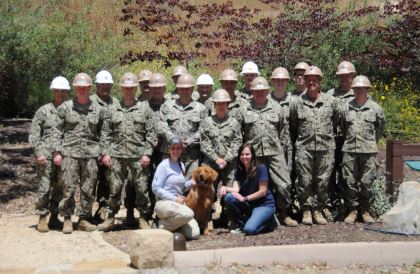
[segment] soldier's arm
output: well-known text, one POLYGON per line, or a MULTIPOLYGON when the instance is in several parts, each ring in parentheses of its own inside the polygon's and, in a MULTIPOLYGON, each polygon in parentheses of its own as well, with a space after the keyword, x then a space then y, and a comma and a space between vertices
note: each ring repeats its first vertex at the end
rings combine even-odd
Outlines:
POLYGON ((146 129, 146 134, 145 139, 146 141, 144 145, 145 147, 144 151, 144 155, 148 155, 149 156, 153 154, 153 147, 157 146, 157 134, 154 126, 153 117, 153 113, 151 109, 147 107, 146 116, 146 125, 145 123, 146 129))
POLYGON ((377 114, 376 131, 376 142, 378 142, 381 137, 382 137, 384 133, 385 123, 385 117, 383 111, 380 107, 378 107, 377 114))
POLYGON ((159 123, 160 131, 162 132, 162 136, 168 141, 176 135, 171 131, 171 130, 167 121, 167 117, 169 109, 166 103, 164 103, 161 107, 160 112, 159 123))
POLYGON ((292 143, 293 147, 298 137, 298 125, 297 108, 297 104, 296 100, 298 100, 294 97, 292 97, 290 103, 290 113, 289 115, 290 119, 289 128, 290 132, 290 136, 292 143))
MULTIPOLYGON (((195 144, 200 144, 200 130, 197 130, 196 132, 192 134, 192 136, 187 139, 187 143, 188 145, 195 144)), ((200 118, 199 127, 200 127, 204 120, 208 115, 208 111, 206 107, 204 105, 200 104, 200 110, 199 114, 200 118)))
POLYGON ((111 123, 111 119, 112 115, 111 111, 107 110, 106 110, 104 111, 103 112, 103 122, 100 135, 100 139, 101 155, 105 156, 106 155, 110 155, 111 143, 111 130, 112 132, 111 123))
POLYGON ((57 122, 53 130, 52 139, 53 144, 55 149, 55 152, 57 152, 61 153, 62 146, 62 141, 64 133, 64 128, 65 118, 67 110, 65 104, 63 104, 58 107, 57 112, 58 115, 57 122))
POLYGON ((230 144, 230 148, 226 155, 225 154, 224 160, 228 162, 232 162, 237 156, 237 152, 239 148, 242 144, 242 135, 240 123, 235 121, 233 130, 234 132, 234 138, 231 142, 230 144))
POLYGON ((339 120, 340 104, 340 100, 335 97, 333 97, 333 115, 332 120, 334 132, 337 132, 337 130, 336 130, 339 125, 339 120))
POLYGON ((207 121, 205 121, 201 124, 200 131, 200 149, 204 156, 208 158, 212 161, 216 161, 219 157, 216 153, 213 147, 211 140, 209 136, 209 130, 211 130, 207 121))
POLYGON ((42 109, 39 109, 35 114, 32 120, 32 122, 29 137, 29 142, 34 149, 35 156, 38 158, 39 157, 45 157, 48 155, 42 155, 42 129, 41 127, 43 122, 45 118, 42 112, 42 109))

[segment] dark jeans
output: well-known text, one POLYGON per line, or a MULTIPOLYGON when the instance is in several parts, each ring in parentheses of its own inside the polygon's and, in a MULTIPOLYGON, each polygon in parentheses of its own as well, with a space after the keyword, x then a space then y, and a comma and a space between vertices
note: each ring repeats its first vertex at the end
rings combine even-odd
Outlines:
POLYGON ((228 217, 233 219, 243 231, 246 235, 253 235, 269 231, 272 227, 275 221, 274 216, 276 210, 274 205, 270 206, 262 206, 252 207, 249 202, 242 202, 238 200, 229 192, 224 198, 225 205, 228 217))

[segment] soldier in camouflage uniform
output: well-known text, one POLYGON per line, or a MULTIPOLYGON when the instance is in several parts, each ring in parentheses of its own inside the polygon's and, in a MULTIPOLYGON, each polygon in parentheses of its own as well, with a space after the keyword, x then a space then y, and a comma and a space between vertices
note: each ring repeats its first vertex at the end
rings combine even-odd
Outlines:
POLYGON ((67 97, 70 87, 66 78, 59 76, 52 81, 50 88, 53 92, 54 99, 53 103, 49 103, 39 108, 35 114, 33 119, 29 136, 29 142, 34 149, 36 160, 38 182, 38 186, 36 208, 36 214, 40 216, 37 228, 38 232, 48 232, 49 228, 60 229, 62 225, 58 218, 58 205, 62 197, 62 186, 60 186, 58 181, 59 169, 53 162, 53 156, 54 148, 52 140, 53 131, 58 121, 57 109, 67 97), (50 212, 51 215, 47 224, 47 217, 50 212))
MULTIPOLYGON (((112 75, 107 71, 103 70, 98 72, 95 78, 96 94, 94 94, 89 97, 92 102, 100 107, 102 111, 106 111, 109 107, 113 107, 118 104, 118 100, 110 95, 113 83, 112 75)), ((106 216, 106 203, 109 197, 109 184, 106 178, 106 174, 107 167, 100 162, 98 166, 98 181, 96 191, 96 200, 99 204, 99 207, 94 216, 94 220, 99 221, 99 222, 104 220, 106 216)))
MULTIPOLYGON (((343 178, 341 165, 342 157, 342 146, 343 146, 345 137, 343 135, 339 127, 335 127, 334 137, 336 145, 335 154, 335 162, 330 181, 329 186, 329 201, 328 203, 330 207, 335 208, 340 207, 341 199, 339 191, 339 186, 342 185, 343 178)), ((328 94, 339 99, 339 104, 343 105, 350 100, 354 99, 354 93, 351 87, 352 82, 355 76, 356 72, 355 68, 353 64, 347 61, 343 61, 338 65, 336 75, 338 76, 340 84, 337 88, 330 89, 327 93, 328 94)))
POLYGON ((193 77, 189 74, 182 74, 178 80, 176 86, 179 97, 179 99, 167 101, 161 106, 160 113, 161 130, 162 130, 164 137, 164 143, 161 150, 165 154, 164 157, 167 157, 169 145, 169 141, 175 136, 180 136, 183 142, 184 150, 181 159, 186 168, 186 177, 187 179, 191 178, 192 171, 199 165, 200 151, 200 146, 199 139, 200 135, 199 128, 202 121, 208 116, 208 112, 205 106, 191 98, 195 81, 193 77))
POLYGON ((307 92, 301 96, 297 97, 291 100, 290 113, 291 135, 296 147, 296 169, 298 180, 296 187, 297 189, 297 198, 303 212, 302 224, 313 225, 312 216, 318 224, 326 224, 327 221, 322 214, 327 202, 328 184, 334 164, 334 153, 335 145, 333 132, 338 114, 338 106, 335 98, 320 91, 320 83, 323 77, 320 69, 315 66, 309 66, 305 73, 305 81, 307 88, 307 92))
POLYGON ((355 98, 346 103, 340 110, 340 124, 345 141, 343 147, 343 160, 342 164, 344 181, 342 185, 343 186, 345 203, 350 212, 344 221, 351 224, 355 222, 358 211, 362 216, 363 222, 370 223, 374 221, 369 212, 372 201, 372 183, 377 177, 377 170, 378 166, 377 157, 378 150, 377 143, 383 134, 385 121, 383 112, 379 105, 370 99, 367 95, 371 85, 366 76, 357 76, 352 83, 352 87, 354 90, 355 98))
POLYGON ((252 92, 250 88, 252 82, 256 77, 260 75, 258 68, 258 67, 254 62, 250 61, 248 61, 243 65, 242 70, 240 74, 241 74, 244 80, 244 88, 240 90, 240 96, 245 99, 249 101, 252 99, 252 92))
MULTIPOLYGON (((184 66, 180 65, 178 66, 176 66, 172 75, 172 80, 176 87, 176 85, 178 78, 183 74, 187 74, 188 72, 186 68, 184 66)), ((178 99, 177 89, 175 86, 175 89, 168 94, 165 95, 165 98, 168 99, 178 99)))
POLYGON ((200 147, 204 157, 203 164, 208 165, 218 172, 219 176, 217 183, 221 181, 222 185, 231 187, 233 182, 234 172, 236 165, 236 154, 242 142, 241 128, 239 122, 228 114, 228 105, 231 100, 227 91, 219 88, 211 99, 215 106, 215 114, 204 119, 200 129, 200 147))
POLYGON ((252 144, 254 148, 259 162, 266 165, 268 169, 270 178, 269 187, 274 190, 276 202, 277 210, 280 216, 281 222, 289 226, 295 226, 296 222, 288 216, 288 210, 291 204, 291 199, 290 195, 291 185, 288 168, 285 161, 284 154, 281 143, 281 135, 286 124, 286 118, 285 109, 281 108, 276 102, 268 99, 269 89, 268 82, 262 77, 256 77, 251 84, 252 95, 252 99, 247 105, 243 107, 240 120, 244 136, 244 142, 248 142, 252 144))
MULTIPOLYGON (((231 99, 228 106, 229 116, 239 120, 241 116, 241 107, 247 104, 248 100, 245 99, 240 96, 240 92, 236 88, 237 83, 238 79, 235 71, 231 69, 224 69, 219 76, 219 80, 223 89, 227 91, 231 99)), ((214 115, 215 113, 215 109, 213 104, 211 113, 214 115)))
POLYGON ((91 77, 84 73, 78 73, 74 79, 73 83, 76 93, 76 98, 65 102, 57 109, 59 119, 54 131, 53 138, 53 142, 55 146, 54 161, 56 165, 61 166, 60 179, 64 181, 64 194, 59 206, 60 214, 64 216, 64 222, 63 233, 67 234, 73 231, 71 220, 71 216, 74 212, 75 204, 74 196, 77 184, 80 183, 80 206, 77 211, 79 218, 78 226, 80 230, 87 231, 92 231, 96 229, 96 225, 90 223, 92 212, 92 206, 95 199, 94 195, 96 186, 98 167, 97 162, 101 152, 99 142, 99 137, 102 121, 101 107, 93 102, 89 99, 89 93, 92 83, 91 77))
POLYGON ((213 88, 214 84, 213 80, 211 76, 207 74, 201 74, 197 79, 197 84, 196 84, 199 97, 197 101, 205 105, 210 115, 212 109, 213 103, 209 98, 210 98, 213 88))
POLYGON ((151 77, 153 73, 149 70, 142 70, 138 75, 139 82, 141 94, 138 97, 138 101, 140 101, 141 102, 150 100, 151 96, 150 88, 149 85, 150 77, 151 77))
POLYGON ((294 69, 295 79, 295 89, 291 94, 294 96, 300 96, 306 92, 306 87, 304 78, 304 74, 307 68, 309 67, 307 63, 303 62, 301 62, 297 64, 294 69))
POLYGON ((137 208, 140 213, 139 226, 140 229, 151 228, 147 222, 151 217, 152 211, 149 198, 148 189, 148 183, 150 172, 150 158, 157 141, 156 133, 153 124, 153 114, 147 102, 142 102, 136 101, 135 95, 139 84, 137 76, 132 73, 128 72, 121 77, 120 84, 123 100, 116 108, 107 113, 101 133, 101 143, 103 158, 103 163, 109 168, 107 171, 107 177, 110 182, 110 197, 108 203, 108 217, 98 228, 105 231, 111 230, 114 224, 114 216, 118 213, 121 203, 121 192, 129 170, 131 171, 133 183, 136 194, 136 202, 137 208))

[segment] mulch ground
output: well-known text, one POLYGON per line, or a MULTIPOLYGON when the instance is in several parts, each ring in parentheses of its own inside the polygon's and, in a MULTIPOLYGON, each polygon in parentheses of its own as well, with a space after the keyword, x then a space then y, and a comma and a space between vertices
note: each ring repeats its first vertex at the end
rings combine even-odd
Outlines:
MULTIPOLYGON (((192 250, 252 246, 302 244, 319 243, 354 242, 370 242, 375 241, 379 242, 396 241, 420 241, 420 236, 409 236, 385 234, 364 230, 364 224, 349 225, 339 222, 321 226, 317 225, 311 226, 300 225, 294 229, 282 226, 272 232, 255 236, 231 235, 227 229, 214 229, 212 236, 201 236, 198 240, 187 242, 187 249, 192 250)), ((33 215, 37 189, 35 160, 27 140, 30 127, 30 122, 19 122, 0 126, 0 213, 23 214, 33 215)), ((104 237, 107 241, 123 251, 127 251, 127 245, 131 231, 124 227, 120 227, 121 230, 105 233, 104 237)), ((405 180, 419 180, 419 173, 405 167, 405 180)), ((379 157, 383 173, 385 154, 382 150, 379 157)), ((381 227, 378 223, 375 227, 381 227)))

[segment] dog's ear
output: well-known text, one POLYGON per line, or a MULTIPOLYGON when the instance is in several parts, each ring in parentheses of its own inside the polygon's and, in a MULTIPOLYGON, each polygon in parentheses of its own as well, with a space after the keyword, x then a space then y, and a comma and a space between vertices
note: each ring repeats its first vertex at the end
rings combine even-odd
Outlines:
POLYGON ((199 178, 200 171, 201 167, 197 167, 192 173, 192 179, 197 182, 198 182, 199 178))
POLYGON ((210 179, 211 177, 212 182, 215 182, 216 181, 218 177, 218 173, 213 169, 210 166, 207 171, 209 175, 210 179))

